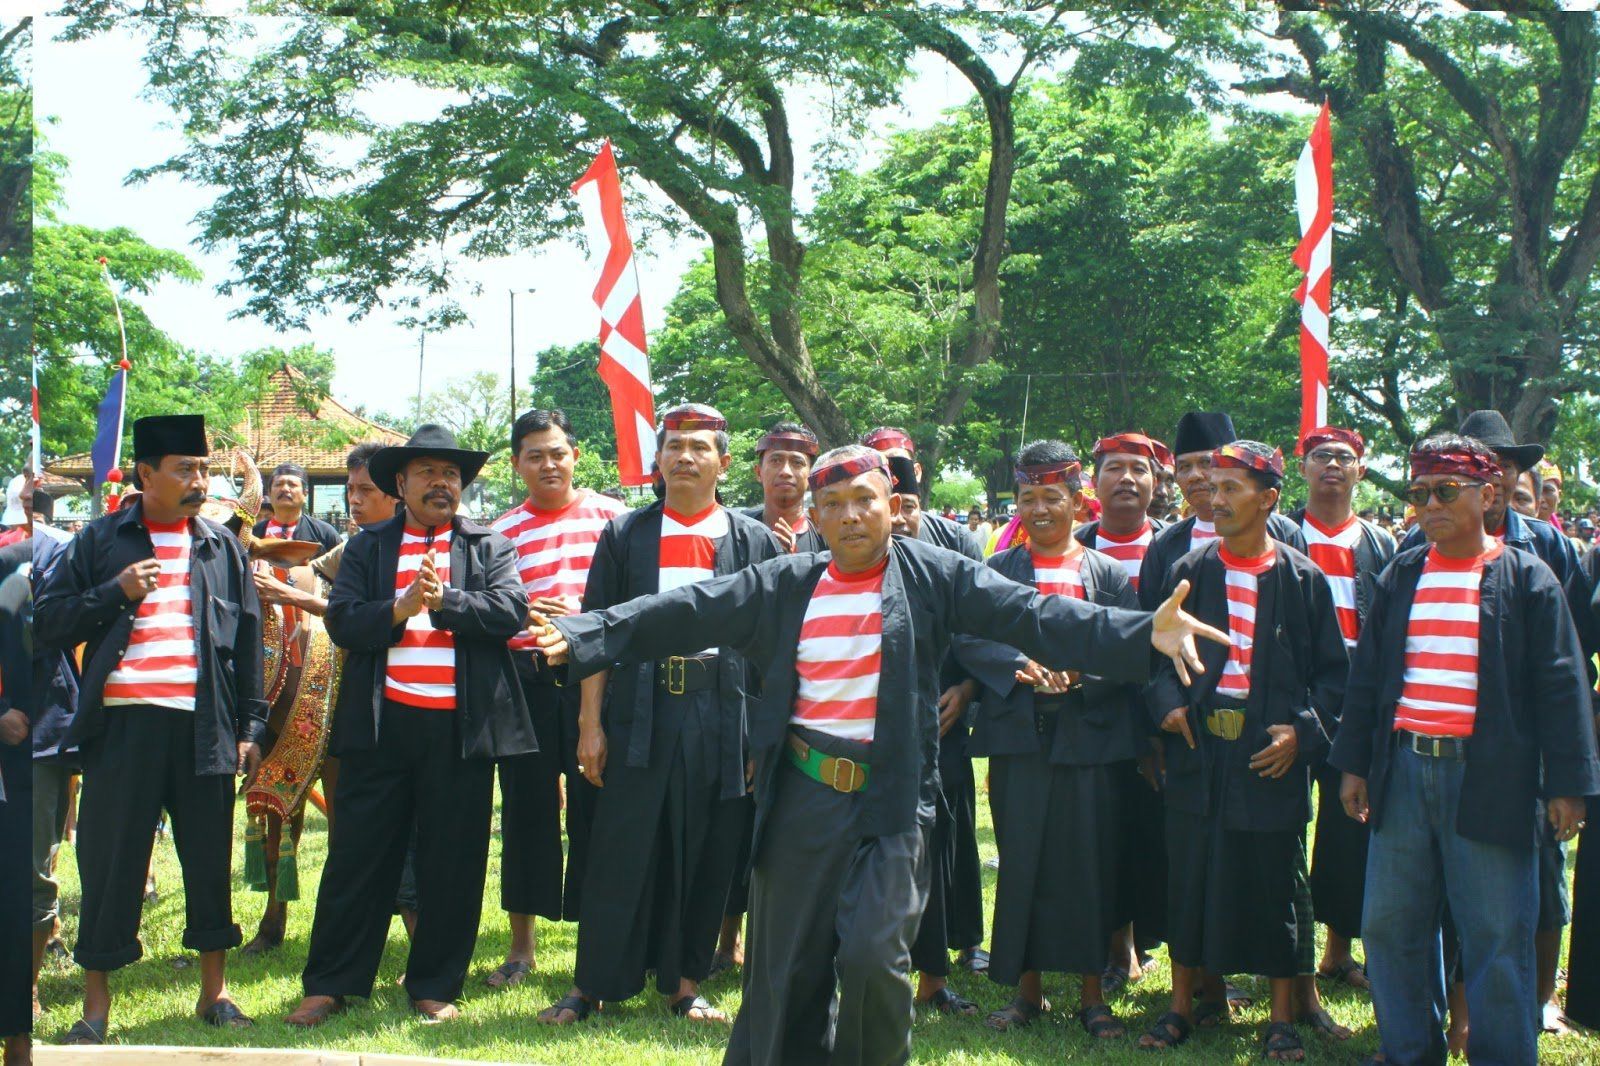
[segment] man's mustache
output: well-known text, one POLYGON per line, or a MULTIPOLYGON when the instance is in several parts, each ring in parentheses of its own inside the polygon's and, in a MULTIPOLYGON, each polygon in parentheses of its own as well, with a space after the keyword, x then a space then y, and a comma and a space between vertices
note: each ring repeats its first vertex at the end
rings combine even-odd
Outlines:
POLYGON ((204 492, 198 491, 187 493, 179 501, 183 505, 191 505, 204 503, 206 496, 204 492))

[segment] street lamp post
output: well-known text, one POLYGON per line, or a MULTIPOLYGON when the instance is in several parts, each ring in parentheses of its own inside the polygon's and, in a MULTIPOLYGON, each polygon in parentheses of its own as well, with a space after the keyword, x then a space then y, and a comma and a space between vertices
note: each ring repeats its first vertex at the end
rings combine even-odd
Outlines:
MULTIPOLYGON (((510 416, 513 422, 518 417, 517 402, 515 347, 515 298, 518 290, 508 288, 510 359, 510 416)), ((536 290, 531 287, 523 291, 531 293, 536 290)))

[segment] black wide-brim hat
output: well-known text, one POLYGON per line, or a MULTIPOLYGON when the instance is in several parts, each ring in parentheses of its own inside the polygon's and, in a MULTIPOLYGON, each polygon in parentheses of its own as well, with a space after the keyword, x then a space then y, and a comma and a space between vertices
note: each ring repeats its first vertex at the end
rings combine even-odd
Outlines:
POLYGON ((1470 412, 1459 426, 1460 435, 1474 438, 1486 445, 1498 455, 1509 460, 1522 470, 1532 469, 1544 457, 1545 448, 1538 444, 1517 444, 1508 423, 1501 412, 1492 409, 1470 412))
POLYGON ((454 435, 446 427, 429 423, 419 426, 408 442, 402 446, 388 446, 374 453, 368 463, 369 474, 375 485, 392 497, 401 498, 397 487, 397 477, 411 460, 426 456, 442 458, 454 463, 460 468, 463 489, 472 483, 489 458, 489 453, 460 448, 454 435))
POLYGON ((1204 452, 1210 452, 1239 438, 1229 415, 1221 412, 1205 412, 1191 411, 1184 414, 1178 423, 1172 447, 1173 456, 1204 452))

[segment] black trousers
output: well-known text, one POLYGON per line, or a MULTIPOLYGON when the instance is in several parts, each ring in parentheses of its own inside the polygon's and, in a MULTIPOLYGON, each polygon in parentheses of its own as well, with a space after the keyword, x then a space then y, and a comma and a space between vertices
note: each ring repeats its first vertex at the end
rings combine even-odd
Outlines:
POLYGON ((237 947, 243 938, 231 912, 231 862, 235 781, 233 775, 195 775, 195 720, 192 712, 142 705, 106 708, 104 732, 81 750, 84 769, 79 801, 76 851, 82 892, 76 960, 85 970, 110 971, 138 960, 143 955, 138 933, 146 879, 156 826, 164 809, 169 814, 184 885, 186 927, 181 941, 186 948, 201 953, 237 947))
POLYGON ((1365 874, 1370 829, 1346 815, 1339 797, 1341 771, 1325 764, 1316 773, 1318 810, 1310 876, 1310 885, 1316 921, 1326 925, 1333 932, 1350 939, 1359 938, 1364 896, 1365 874))
POLYGON ((0 801, 0 1038, 29 1032, 31 1025, 31 973, 30 968, 32 867, 31 854, 32 827, 31 748, 26 742, 15 748, 0 742, 0 781, 4 787, 4 799, 0 801))
POLYGON ((722 799, 718 743, 720 706, 716 691, 698 691, 672 696, 659 688, 655 695, 654 748, 648 767, 627 767, 623 742, 612 743, 594 816, 591 847, 582 895, 574 984, 588 995, 603 1000, 624 1000, 644 990, 646 970, 654 969, 658 991, 674 996, 682 980, 703 981, 709 973, 739 850, 739 833, 747 824, 745 797, 722 799))
POLYGON ((1600 830, 1585 829, 1579 839, 1575 875, 1572 926, 1570 935, 1568 965, 1569 974, 1566 1001, 1566 1014, 1588 1028, 1600 1028, 1600 830))
POLYGON ((501 903, 504 910, 512 914, 535 915, 557 922, 568 916, 563 913, 563 862, 560 783, 563 767, 562 688, 525 677, 520 679, 541 750, 504 759, 498 763, 501 792, 501 903))
POLYGON ((817 783, 785 762, 774 776, 776 793, 753 868, 743 1000, 723 1063, 757 1066, 872 1066, 905 1062, 910 1055, 913 1012, 909 950, 929 894, 928 811, 922 825, 893 836, 865 838, 857 826, 862 794, 843 794, 817 783))
POLYGON ((941 756, 941 784, 944 803, 938 808, 928 844, 931 868, 929 898, 911 951, 913 968, 932 977, 948 977, 951 971, 950 951, 978 946, 983 940, 981 867, 977 846, 975 823, 976 792, 971 760, 962 753, 954 758, 941 756))
POLYGON ((1142 950, 1150 949, 1167 939, 1167 905, 1168 861, 1166 849, 1166 812, 1163 794, 1152 787, 1139 772, 1137 760, 1129 760, 1113 766, 1118 795, 1119 855, 1117 922, 1119 927, 1132 921, 1136 945, 1142 950))
POLYGON ((493 762, 462 758, 454 712, 420 709, 385 701, 376 749, 342 756, 329 850, 320 885, 303 984, 306 995, 369 996, 381 961, 410 834, 415 823, 418 917, 406 968, 405 990, 413 1000, 453 1001, 459 997, 473 954, 482 904, 492 812, 493 762))

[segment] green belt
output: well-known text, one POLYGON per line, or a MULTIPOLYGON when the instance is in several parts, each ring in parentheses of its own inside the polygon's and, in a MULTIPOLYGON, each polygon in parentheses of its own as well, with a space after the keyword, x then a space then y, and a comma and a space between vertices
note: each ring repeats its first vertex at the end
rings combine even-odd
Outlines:
POLYGON ((870 768, 867 764, 843 757, 831 756, 807 744, 791 732, 787 739, 787 751, 790 762, 798 769, 812 779, 839 792, 850 793, 864 791, 868 783, 870 768))

